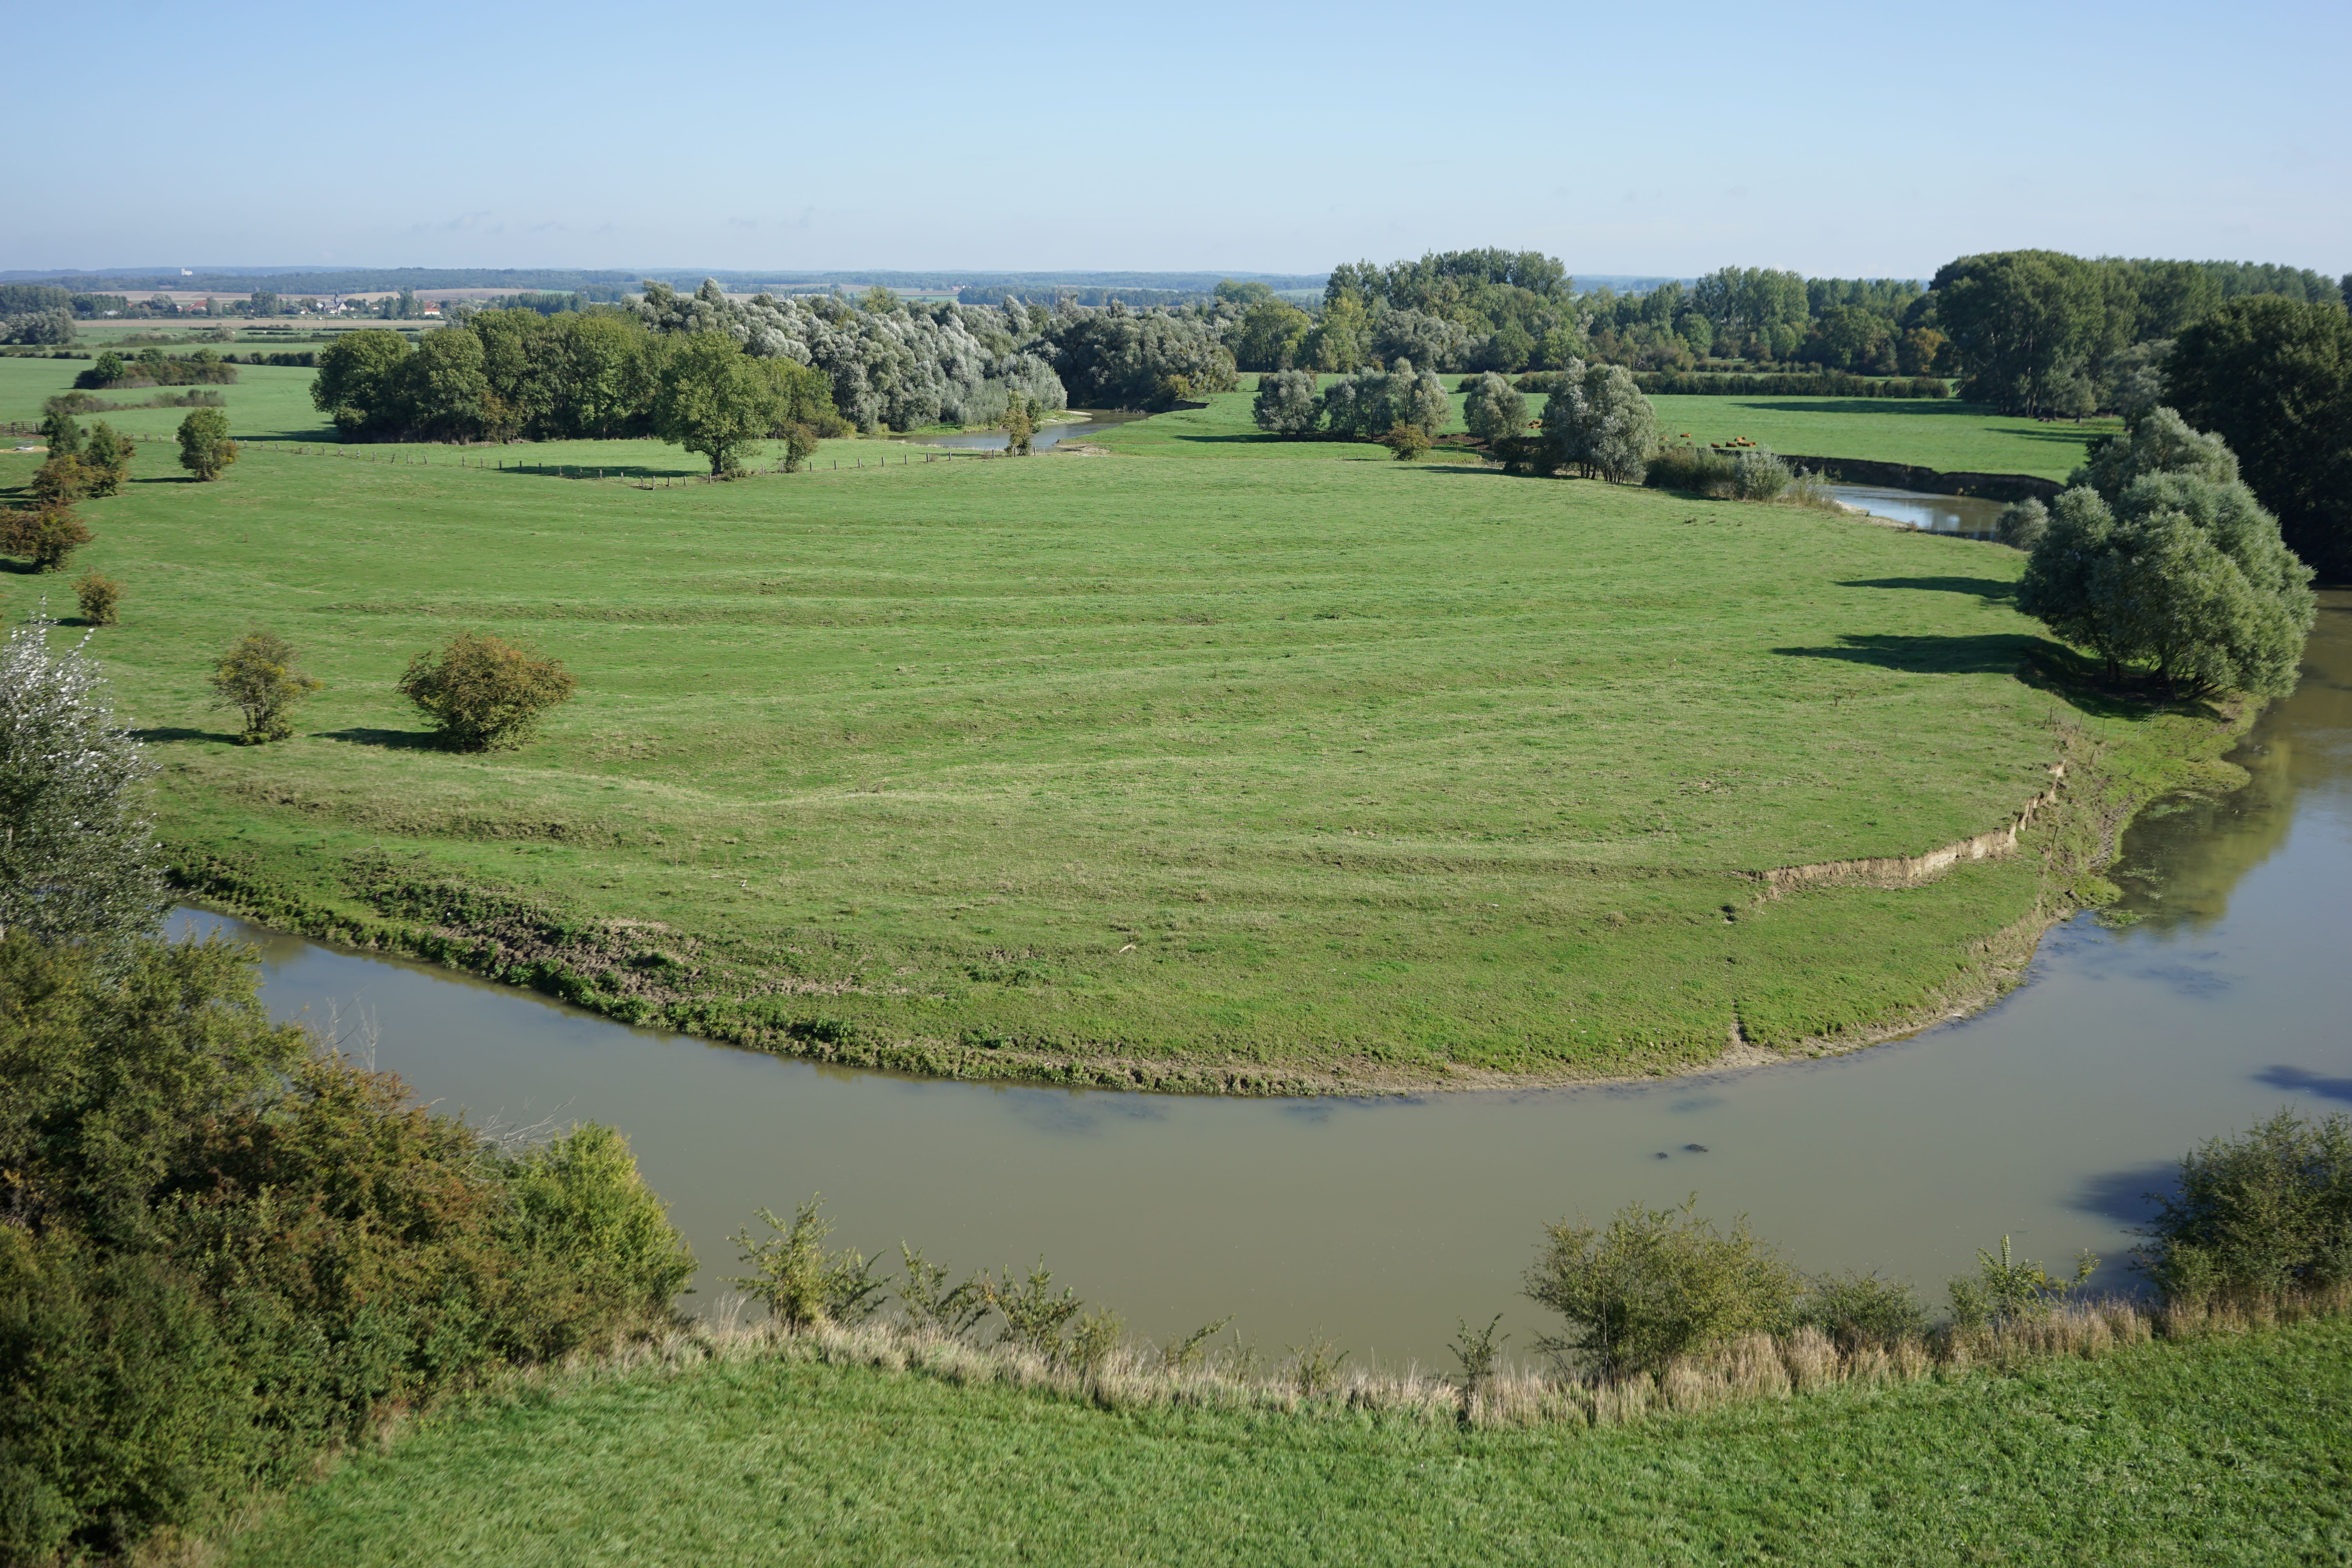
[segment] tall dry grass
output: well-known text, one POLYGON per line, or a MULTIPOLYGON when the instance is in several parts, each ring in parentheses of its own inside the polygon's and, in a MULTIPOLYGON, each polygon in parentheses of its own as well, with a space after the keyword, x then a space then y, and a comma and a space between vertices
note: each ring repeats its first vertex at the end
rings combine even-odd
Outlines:
POLYGON ((1675 1359, 1661 1371, 1605 1378, 1559 1367, 1508 1364, 1474 1384, 1420 1366, 1345 1368, 1312 1394, 1297 1368, 1235 1345, 1181 1366, 1149 1342, 1129 1342, 1088 1366, 1061 1357, 885 1322, 785 1331, 768 1323, 746 1324, 740 1299, 723 1300, 716 1316, 561 1364, 509 1374, 520 1382, 599 1380, 656 1369, 683 1373, 708 1366, 772 1360, 861 1367, 969 1387, 1001 1386, 1121 1410, 1157 1406, 1279 1412, 1310 1416, 1364 1413, 1423 1423, 1490 1428, 1614 1426, 1847 1387, 1894 1386, 1979 1369, 2005 1371, 2061 1359, 2094 1359, 2133 1345, 2259 1330, 2352 1310, 2352 1286, 2281 1299, 2160 1306, 2118 1299, 2067 1302, 2042 1316, 1970 1331, 1946 1327, 1889 1343, 1839 1344, 1815 1329, 1741 1337, 1703 1354, 1675 1359))

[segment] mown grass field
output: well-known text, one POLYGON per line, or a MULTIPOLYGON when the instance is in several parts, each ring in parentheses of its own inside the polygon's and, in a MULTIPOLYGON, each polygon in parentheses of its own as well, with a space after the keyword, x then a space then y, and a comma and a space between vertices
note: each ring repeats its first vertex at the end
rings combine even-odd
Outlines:
MULTIPOLYGON (((237 383, 217 386, 137 388, 89 394, 105 403, 137 404, 162 394, 179 395, 199 390, 222 393, 234 436, 241 439, 295 440, 332 439, 333 428, 310 405, 310 389, 315 372, 291 367, 239 365, 237 383)), ((91 362, 0 357, 0 422, 39 423, 46 399, 71 389, 75 376, 89 368, 91 362)), ((189 410, 182 407, 125 409, 80 416, 85 428, 102 419, 117 430, 146 438, 171 437, 189 410)), ((173 466, 173 448, 154 445, 142 453, 138 471, 152 475, 173 466)), ((172 347, 168 352, 184 356, 201 344, 172 347)))
POLYGON ((2325 1321, 2232 1338, 2142 1346, 2099 1360, 2043 1363, 2018 1374, 1966 1373, 1887 1390, 1847 1389, 1623 1428, 1462 1432, 1371 1418, 1156 1409, 1118 1414, 995 1386, 957 1388, 912 1374, 773 1361, 574 1383, 483 1403, 422 1424, 384 1452, 357 1453, 226 1550, 236 1568, 424 1563, 2048 1563, 2219 1564, 2340 1562, 2352 1549, 2352 1327, 2325 1321))
MULTIPOLYGON (((2007 602, 2022 558, 1994 545, 1895 532, 1819 513, 1390 460, 1309 443, 1307 460, 1208 463, 1074 455, 854 468, 891 447, 853 442, 839 470, 660 490, 432 464, 256 449, 221 484, 189 484, 146 453, 128 494, 85 509, 100 537, 80 557, 124 583, 123 625, 97 635, 124 710, 156 743, 163 833, 178 855, 272 898, 264 918, 383 938, 430 919, 509 944, 468 960, 493 970, 526 955, 489 905, 453 913, 445 883, 506 890, 605 945, 547 983, 610 1011, 841 1058, 964 1074, 1068 1075, 1160 1087, 1299 1087, 1668 1069, 1715 1060, 1735 1030, 1772 1047, 1859 1034, 1976 993, 2068 884, 2039 854, 1964 866, 1922 887, 1836 889, 1759 900, 1756 874, 1782 865, 1916 853, 2006 825, 2070 747, 2105 759, 2074 786, 2103 801, 2166 785, 2220 743, 2209 721, 2086 708, 2019 679, 2022 660, 2064 660, 2007 602), (410 657, 466 626, 532 640, 569 663, 582 691, 528 751, 478 758, 434 751, 393 686, 410 657), (205 700, 208 661, 253 624, 287 635, 327 685, 288 744, 240 749, 205 700)), ((66 578, 0 577, 14 618, 66 578)), ((642 467, 696 465, 671 447, 627 443, 642 467)))

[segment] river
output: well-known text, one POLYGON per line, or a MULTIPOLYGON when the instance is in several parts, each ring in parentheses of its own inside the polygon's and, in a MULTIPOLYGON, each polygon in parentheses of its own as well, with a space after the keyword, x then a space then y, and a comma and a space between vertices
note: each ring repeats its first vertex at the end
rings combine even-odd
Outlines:
POLYGON ((1370 1101, 1226 1100, 919 1081, 804 1064, 620 1025, 441 970, 342 952, 183 910, 176 928, 223 926, 260 943, 272 1010, 374 1023, 376 1059, 441 1105, 512 1121, 594 1119, 620 1126, 704 1261, 703 1302, 734 1258, 726 1238, 761 1204, 782 1210, 821 1188, 845 1243, 887 1251, 902 1237, 961 1269, 1045 1258, 1060 1280, 1160 1337, 1223 1315, 1276 1354, 1319 1326, 1363 1358, 1442 1360, 1457 1319, 1504 1313, 1515 1349, 1549 1327, 1515 1289, 1547 1219, 1698 1197, 1703 1211, 1727 1219, 1742 1212, 1804 1268, 1872 1267, 1916 1279, 1929 1295, 2005 1233, 2028 1255, 2056 1262, 2093 1247, 2115 1286, 2145 1194, 2188 1147, 2293 1103, 2316 1112, 2352 1102, 2352 594, 2326 595, 2300 688, 2266 714, 2237 755, 2252 782, 2221 800, 2159 805, 2124 843, 2122 921, 2078 917, 2049 933, 2023 986, 1981 1015, 1851 1056, 1655 1083, 1370 1101))
POLYGON ((2003 502, 1979 498, 1947 496, 1878 486, 1840 483, 1824 487, 1833 498, 1881 518, 1909 524, 1916 530, 1985 538, 1992 537, 2000 514, 2006 509, 2003 502))
MULTIPOLYGON (((1066 441, 1083 441, 1098 433, 1148 416, 1139 412, 1108 411, 1071 411, 1081 416, 1075 421, 1040 425, 1032 437, 1032 451, 1043 451, 1066 441)), ((914 445, 964 450, 1004 450, 1009 445, 1009 436, 1003 431, 969 430, 955 433, 912 436, 901 438, 914 445)))

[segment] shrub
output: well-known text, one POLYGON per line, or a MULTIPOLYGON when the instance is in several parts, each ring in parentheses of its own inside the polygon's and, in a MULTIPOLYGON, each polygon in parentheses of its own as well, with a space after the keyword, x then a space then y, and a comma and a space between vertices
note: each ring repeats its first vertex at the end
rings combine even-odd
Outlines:
POLYGON ((1003 1319, 1003 1339, 1031 1352, 1059 1358, 1063 1352, 1062 1331, 1080 1312, 1084 1305, 1067 1287, 1057 1294, 1052 1290, 1053 1276, 1040 1258, 1024 1279, 1008 1267, 1001 1279, 984 1272, 976 1282, 982 1300, 1003 1319))
POLYGON ((47 458, 37 470, 29 487, 30 493, 42 506, 49 508, 68 507, 85 498, 93 487, 93 477, 79 457, 72 454, 57 454, 47 458))
POLYGON ((110 497, 119 493, 128 476, 136 444, 130 437, 117 434, 107 422, 100 421, 91 429, 80 459, 89 478, 89 493, 95 497, 110 497))
POLYGON ((1810 1281, 1795 1314, 1796 1324, 1819 1329, 1849 1352, 1866 1346, 1887 1346, 1923 1336, 1927 1327, 1926 1312, 1908 1282, 1885 1280, 1873 1272, 1857 1271, 1817 1277, 1810 1281))
POLYGON ((1729 490, 1733 499, 1765 502, 1777 499, 1789 488, 1793 477, 1786 462, 1776 455, 1759 448, 1740 451, 1733 459, 1729 490))
POLYGON ((2172 1300, 2195 1304, 2215 1297, 2274 1299, 2292 1290, 2330 1287, 2352 1279, 2352 1121, 2338 1113, 2313 1121, 2284 1110, 2238 1137, 2208 1141, 2180 1162, 2179 1183, 2146 1231, 2148 1240, 2137 1251, 2137 1263, 2172 1300))
POLYGON ((496 1363, 552 1358, 633 1329, 666 1326, 677 1245, 616 1167, 614 1142, 589 1132, 518 1163, 459 1123, 413 1104, 400 1081, 327 1054, 300 1028, 275 1024, 258 1000, 250 949, 139 938, 110 965, 86 945, 47 943, 13 931, 0 950, 0 1168, 10 1172, 9 1214, 0 1230, 0 1560, 129 1555, 158 1528, 201 1529, 258 1489, 282 1489, 310 1470, 321 1447, 355 1439, 387 1408, 419 1403, 496 1363))
POLYGON ((755 1215, 775 1234, 764 1239, 755 1238, 747 1226, 732 1237, 751 1274, 729 1279, 765 1305, 775 1321, 794 1331, 828 1322, 858 1323, 877 1310, 884 1284, 872 1277, 876 1262, 851 1249, 829 1253, 823 1245, 835 1226, 819 1215, 820 1198, 815 1195, 799 1206, 790 1224, 764 1206, 755 1215))
POLYGON ((800 472, 803 465, 818 449, 819 440, 818 433, 808 423, 792 422, 782 427, 780 437, 784 448, 784 471, 790 473, 800 472))
POLYGON ((1728 493, 1733 479, 1734 460, 1713 449, 1685 445, 1666 447, 1654 456, 1645 468, 1644 484, 1654 488, 1714 496, 1728 493))
POLYGON ((1391 450, 1393 458, 1401 461, 1417 460, 1427 454, 1432 443, 1429 432, 1419 425, 1399 423, 1393 426, 1379 438, 1379 443, 1391 450))
POLYGON ((1287 370, 1261 375, 1252 409, 1253 418, 1261 429, 1282 435, 1303 435, 1315 430, 1319 416, 1317 399, 1317 378, 1312 373, 1297 370, 1287 370))
POLYGON ((221 409, 205 407, 194 409, 184 417, 178 429, 181 466, 205 482, 218 479, 226 467, 237 460, 237 444, 229 437, 226 416, 221 409))
POLYGON ((1803 1282, 1771 1249, 1750 1235, 1743 1217, 1727 1236, 1695 1213, 1695 1199, 1678 1208, 1650 1210, 1633 1203, 1600 1229, 1560 1221, 1546 1226, 1548 1243, 1525 1279, 1527 1295, 1567 1320, 1570 1336, 1538 1341, 1538 1348, 1556 1354, 1581 1353, 1605 1375, 1659 1369, 1669 1360, 1744 1333, 1778 1331, 1788 1326, 1803 1282))
POLYGON ((93 626, 112 626, 117 624, 121 585, 90 567, 75 584, 77 600, 84 620, 93 626))
POLYGON ((96 538, 68 505, 53 505, 32 509, 21 509, 0 514, 0 552, 28 562, 35 572, 62 570, 72 551, 96 538))
POLYGON ((2049 510, 2041 500, 2030 498, 2006 506, 1996 520, 1995 537, 1999 542, 2029 553, 2033 551, 2049 529, 2049 510))
POLYGON ((2076 1273, 2072 1280, 2051 1275, 2041 1263, 2013 1258, 2010 1237, 2002 1237, 1999 1258, 1980 1247, 1977 1277, 1953 1279, 1948 1288, 1954 1324, 1961 1329, 1999 1328, 2045 1318, 2074 1290, 2089 1279, 2098 1262, 2087 1250, 2078 1255, 2076 1273))
POLYGON ((71 414, 60 406, 47 406, 41 426, 43 443, 48 458, 79 456, 85 437, 71 414))
POLYGON ((288 738, 293 733, 291 710, 304 696, 321 689, 322 683, 297 670, 295 649, 276 634, 257 628, 241 637, 216 665, 210 680, 215 692, 214 708, 235 710, 242 714, 246 724, 238 738, 242 744, 257 744, 288 738))
POLYGON ((543 711, 572 698, 576 688, 572 678, 559 662, 495 637, 461 630, 441 651, 418 654, 411 662, 397 687, 439 731, 444 743, 455 750, 479 751, 520 745, 530 737, 543 711))
POLYGON ((645 1184, 625 1138, 611 1127, 585 1123, 562 1138, 521 1156, 511 1181, 522 1220, 536 1248, 563 1258, 635 1309, 651 1314, 662 1313, 695 1274, 696 1259, 667 1217, 667 1206, 645 1184))

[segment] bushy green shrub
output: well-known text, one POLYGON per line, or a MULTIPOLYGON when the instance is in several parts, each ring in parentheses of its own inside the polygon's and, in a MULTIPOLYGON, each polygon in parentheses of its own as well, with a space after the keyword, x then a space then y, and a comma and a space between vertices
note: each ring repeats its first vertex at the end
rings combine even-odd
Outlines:
POLYGON ((75 584, 77 601, 84 620, 91 626, 111 626, 117 624, 121 588, 119 583, 90 567, 75 584))
POLYGON ((1402 461, 1417 460, 1426 455, 1432 445, 1429 432, 1419 425, 1399 423, 1391 426, 1387 432, 1379 437, 1379 443, 1388 448, 1395 459, 1402 461))
POLYGON ((1657 1369, 1674 1357, 1702 1350, 1740 1334, 1780 1331, 1789 1326, 1804 1281, 1770 1247, 1752 1236, 1743 1217, 1727 1235, 1696 1214, 1694 1204, 1652 1211, 1635 1202, 1599 1228, 1562 1221, 1548 1225, 1543 1254, 1525 1276, 1526 1294, 1567 1320, 1570 1334, 1538 1342, 1538 1348, 1558 1354, 1580 1354, 1605 1375, 1657 1369))
POLYGON ((1664 447, 1653 457, 1645 468, 1644 482, 1648 487, 1714 496, 1727 493, 1733 480, 1733 459, 1711 448, 1685 445, 1664 447))
POLYGON ((830 1322, 857 1323, 877 1311, 886 1285, 874 1278, 875 1262, 853 1249, 828 1251, 824 1244, 835 1226, 820 1214, 820 1198, 814 1196, 799 1206, 790 1223, 761 1206, 755 1215, 773 1234, 757 1238, 747 1226, 732 1237, 751 1273, 729 1279, 766 1307, 774 1321, 794 1331, 830 1322))
POLYGON ((1887 1346, 1923 1336, 1927 1329, 1927 1314, 1908 1282, 1884 1279, 1874 1272, 1853 1271, 1815 1277, 1810 1281, 1793 1319, 1799 1325, 1817 1328, 1848 1351, 1866 1346, 1887 1346))
POLYGON ((2087 1251, 2078 1254, 2075 1275, 2071 1279, 2051 1274, 2041 1262, 2014 1257, 2010 1237, 2002 1237, 1999 1256, 1979 1247, 1978 1274, 1949 1280, 1948 1289, 1953 1323, 1960 1329, 2001 1328, 2044 1318, 2091 1278, 2098 1260, 2087 1251))
POLYGON ((2170 1300, 2194 1303, 2215 1298, 2272 1300, 2293 1290, 2333 1287, 2352 1279, 2352 1121, 2338 1113, 2313 1121, 2285 1110, 2239 1136, 2209 1141, 2182 1159, 2177 1187, 2163 1197, 2137 1260, 2170 1300))
POLYGON ((90 496, 103 498, 117 495, 127 479, 136 444, 129 437, 120 435, 105 421, 95 424, 84 446, 80 459, 89 477, 90 496))
POLYGON ((1526 400, 1503 375, 1490 371, 1475 377, 1465 385, 1465 423, 1471 436, 1488 443, 1523 434, 1528 425, 1526 400))
POLYGON ((1789 488, 1793 477, 1786 462, 1775 454, 1763 449, 1746 449, 1737 454, 1733 460, 1730 490, 1731 498, 1745 500, 1766 501, 1777 499, 1789 488))
POLYGON ((301 1028, 274 1023, 257 999, 250 949, 141 940, 117 963, 83 944, 45 944, 19 930, 0 942, 0 1163, 11 1184, 0 1230, 0 1560, 39 1562, 61 1551, 123 1554, 160 1526, 198 1529, 254 1489, 283 1486, 309 1469, 322 1444, 357 1437, 383 1409, 421 1402, 493 1364, 559 1356, 634 1328, 664 1325, 685 1254, 607 1131, 588 1128, 534 1155, 507 1156, 461 1123, 414 1104, 401 1081, 327 1053, 301 1028))
POLYGON ((255 744, 289 738, 293 732, 291 709, 305 697, 323 688, 321 682, 298 670, 294 647, 274 633, 256 627, 239 638, 215 666, 210 682, 215 693, 213 708, 234 710, 242 715, 246 726, 238 737, 240 743, 255 744))
POLYGON ((493 636, 459 631, 443 649, 416 655, 397 687, 436 727, 446 746, 463 752, 519 746, 531 735, 543 711, 572 698, 576 683, 561 663, 493 636))
POLYGON ((199 407, 186 415, 177 430, 181 466, 200 480, 208 481, 218 479, 224 470, 237 459, 237 445, 230 437, 226 415, 219 408, 199 407))

